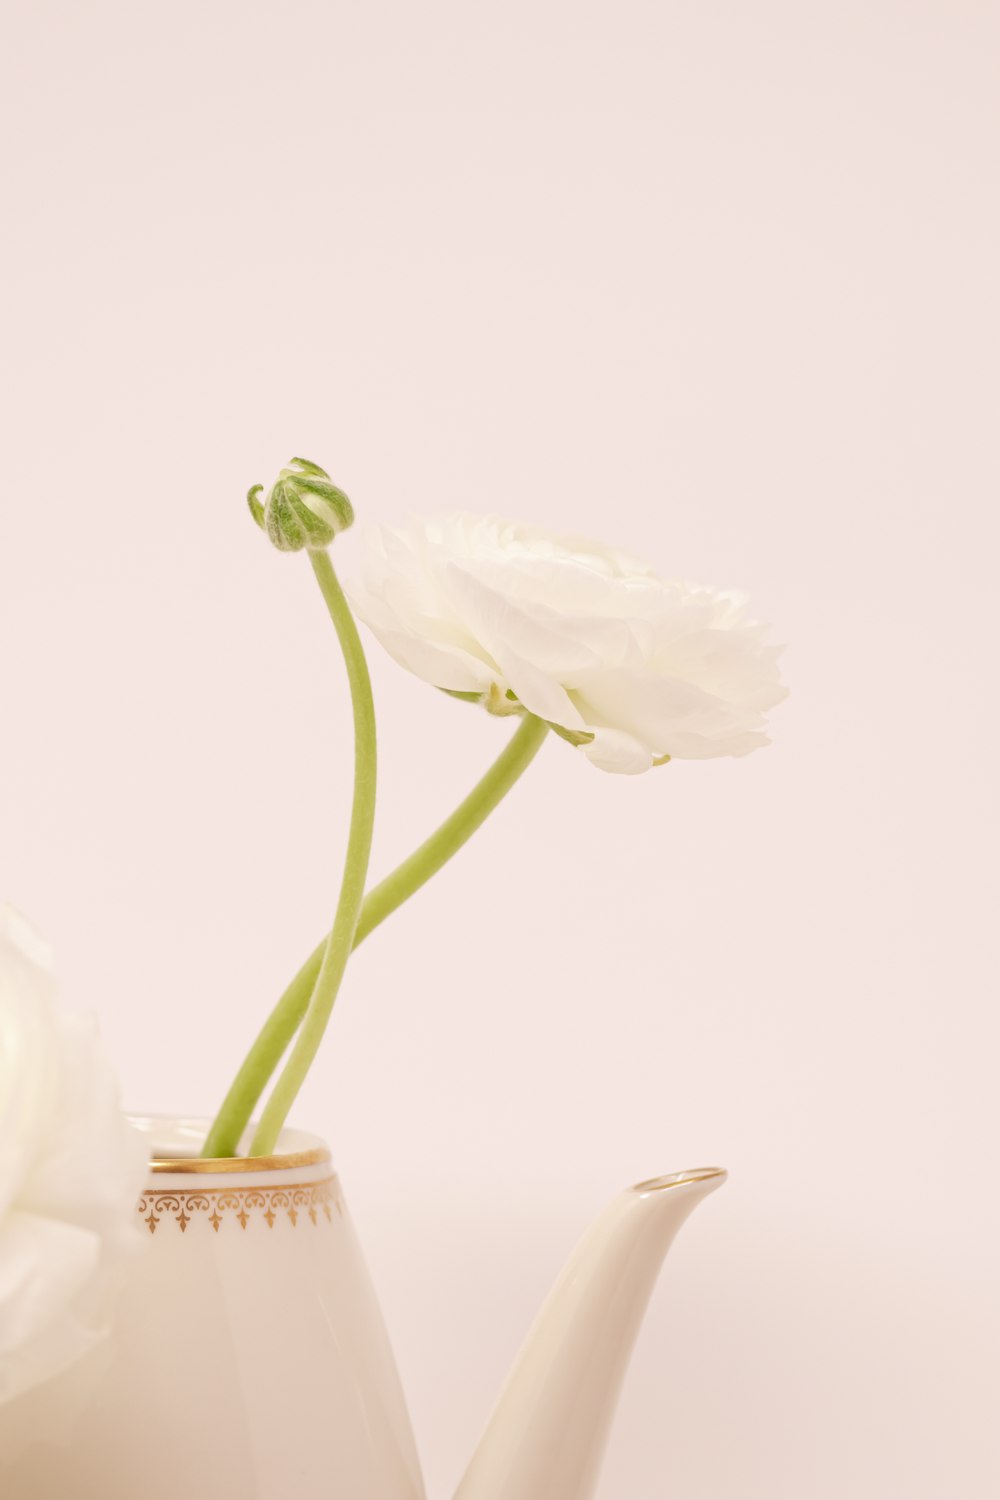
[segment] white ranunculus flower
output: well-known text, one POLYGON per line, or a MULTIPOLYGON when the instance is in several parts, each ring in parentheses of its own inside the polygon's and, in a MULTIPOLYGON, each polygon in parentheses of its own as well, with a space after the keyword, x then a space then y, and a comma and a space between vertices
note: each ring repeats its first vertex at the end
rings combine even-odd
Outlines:
POLYGON ((776 666, 779 648, 766 643, 766 629, 749 614, 744 596, 692 583, 664 580, 634 558, 593 541, 553 536, 534 527, 462 513, 439 519, 415 520, 402 528, 384 526, 367 532, 362 582, 349 591, 357 612, 396 661, 433 685, 454 694, 476 697, 495 712, 529 710, 579 746, 594 764, 608 771, 638 773, 667 758, 741 756, 767 743, 764 713, 785 697, 776 666))
POLYGON ((124 1122, 114 1075, 99 1046, 94 1021, 58 1008, 46 947, 19 914, 0 905, 0 1404, 67 1368, 95 1345, 107 1330, 112 1302, 126 1257, 140 1244, 141 1228, 136 1210, 148 1158, 141 1136, 124 1122))

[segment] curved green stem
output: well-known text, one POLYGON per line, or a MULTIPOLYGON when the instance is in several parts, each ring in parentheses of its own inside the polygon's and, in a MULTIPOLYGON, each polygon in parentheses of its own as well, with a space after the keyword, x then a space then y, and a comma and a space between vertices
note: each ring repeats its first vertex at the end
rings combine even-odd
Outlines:
POLYGON ((446 864, 479 828, 531 763, 546 737, 548 726, 536 717, 527 715, 505 748, 474 788, 445 821, 407 858, 369 892, 365 899, 355 938, 356 946, 446 864))
MULTIPOLYGON (((547 734, 547 725, 530 715, 524 718, 515 734, 477 785, 435 832, 366 896, 354 936, 355 947, 449 861, 501 802, 537 754, 547 734)), ((325 941, 316 947, 284 992, 248 1053, 205 1143, 206 1156, 234 1156, 244 1130, 274 1070, 298 1028, 307 1009, 326 947, 325 941)))
POLYGON ((355 621, 326 551, 311 551, 309 557, 340 641, 349 677, 354 721, 355 761, 353 801, 342 885, 335 916, 297 1040, 270 1097, 251 1144, 251 1155, 268 1155, 274 1150, 281 1128, 313 1062, 325 1032, 352 948, 363 901, 373 833, 376 792, 376 732, 374 706, 368 669, 355 621))

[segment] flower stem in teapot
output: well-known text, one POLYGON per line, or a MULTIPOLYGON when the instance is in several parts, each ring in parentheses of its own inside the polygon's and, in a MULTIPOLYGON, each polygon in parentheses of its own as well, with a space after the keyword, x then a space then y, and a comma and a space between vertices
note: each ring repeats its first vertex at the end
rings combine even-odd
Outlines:
MULTIPOLYGON (((366 895, 354 936, 355 948, 441 869, 484 823, 531 764, 547 736, 548 725, 527 714, 506 746, 477 784, 440 826, 416 849, 366 895)), ((203 1154, 216 1157, 232 1155, 269 1080, 305 1015, 327 945, 326 937, 314 949, 284 991, 245 1058, 207 1138, 203 1154)))

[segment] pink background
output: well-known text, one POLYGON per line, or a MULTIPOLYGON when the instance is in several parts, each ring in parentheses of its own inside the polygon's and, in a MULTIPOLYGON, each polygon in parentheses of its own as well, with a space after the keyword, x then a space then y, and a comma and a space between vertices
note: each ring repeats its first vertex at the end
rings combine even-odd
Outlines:
MULTIPOLYGON (((555 741, 473 848, 359 954, 297 1118, 332 1139, 393 1333, 433 1497, 451 1493, 522 1334, 570 1245, 605 1199, 631 1180, 713 1161, 733 1175, 678 1240, 636 1355, 600 1493, 607 1500, 883 1500, 985 1495, 997 1490, 996 893, 999 10, 976 0, 567 4, 7 3, 3 15, 5 449, 0 605, 4 673, 0 885, 56 941, 67 995, 99 1010, 135 1108, 210 1111, 265 1008, 328 921, 340 862, 350 770, 346 701, 334 643, 304 560, 276 556, 251 525, 242 496, 295 452, 325 464, 368 519, 458 506, 494 510, 617 541, 671 573, 747 587, 786 641, 791 700, 774 715, 774 747, 739 763, 678 764, 635 781, 603 775, 555 741)), ((498 751, 508 729, 408 678, 372 646, 383 750, 376 875, 410 850, 498 751)))

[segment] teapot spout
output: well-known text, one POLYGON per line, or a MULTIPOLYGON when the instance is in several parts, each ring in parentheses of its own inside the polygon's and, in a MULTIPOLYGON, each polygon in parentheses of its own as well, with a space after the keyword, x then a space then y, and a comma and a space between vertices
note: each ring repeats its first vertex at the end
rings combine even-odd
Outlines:
POLYGON ((455 1500, 591 1500, 621 1385, 642 1318, 664 1257, 676 1233, 694 1207, 726 1179, 723 1169, 703 1168, 641 1182, 615 1199, 579 1244, 558 1279, 516 1361, 485 1434, 458 1489, 455 1500))

